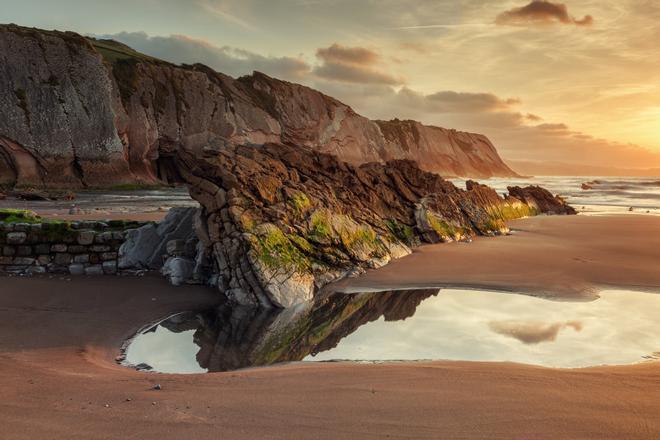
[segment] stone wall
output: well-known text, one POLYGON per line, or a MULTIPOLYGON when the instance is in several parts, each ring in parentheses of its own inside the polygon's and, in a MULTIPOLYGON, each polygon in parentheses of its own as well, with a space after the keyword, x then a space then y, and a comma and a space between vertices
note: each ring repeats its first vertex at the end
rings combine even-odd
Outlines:
POLYGON ((209 250, 200 244, 193 227, 194 218, 199 214, 198 208, 172 208, 161 222, 114 221, 48 222, 36 217, 24 216, 39 221, 30 223, 4 222, 0 214, 0 274, 34 275, 48 273, 78 275, 113 275, 119 273, 142 273, 146 271, 160 271, 173 285, 213 283, 209 250))
POLYGON ((115 225, 98 222, 49 223, 47 222, 34 224, 20 223, 0 224, 0 273, 27 274, 38 274, 49 273, 79 275, 93 275, 114 274, 118 273, 118 255, 120 247, 124 243, 128 230, 137 227, 135 223, 115 225))

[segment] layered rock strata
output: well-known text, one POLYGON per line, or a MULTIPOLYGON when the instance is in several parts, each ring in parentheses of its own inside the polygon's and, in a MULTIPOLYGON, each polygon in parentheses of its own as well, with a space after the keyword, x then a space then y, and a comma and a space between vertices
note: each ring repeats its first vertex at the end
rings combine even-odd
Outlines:
POLYGON ((0 25, 0 83, 6 86, 0 89, 0 185, 10 186, 67 188, 104 187, 128 183, 152 184, 178 180, 177 172, 170 159, 180 149, 196 151, 209 145, 218 147, 228 143, 261 145, 268 142, 282 142, 333 154, 353 164, 401 159, 414 159, 426 170, 453 176, 511 176, 515 174, 501 159, 486 136, 426 126, 414 121, 370 121, 339 101, 307 87, 278 80, 259 73, 237 79, 216 72, 202 65, 177 66, 141 54, 117 42, 89 39, 70 32, 45 31, 10 25, 0 25))
POLYGON ((493 235, 507 232, 505 220, 548 212, 575 213, 562 201, 541 188, 517 190, 526 200, 510 196, 503 198, 489 187, 469 180, 466 190, 461 190, 436 174, 422 171, 411 161, 401 160, 355 166, 339 160, 334 156, 304 148, 281 144, 239 146, 230 144, 217 149, 207 148, 200 156, 180 150, 175 161, 181 177, 189 185, 191 194, 203 207, 196 234, 212 255, 218 275, 218 288, 232 300, 241 304, 286 307, 310 300, 318 290, 329 282, 387 264, 392 259, 409 254, 412 248, 423 242, 430 243, 467 239, 475 235, 493 235))

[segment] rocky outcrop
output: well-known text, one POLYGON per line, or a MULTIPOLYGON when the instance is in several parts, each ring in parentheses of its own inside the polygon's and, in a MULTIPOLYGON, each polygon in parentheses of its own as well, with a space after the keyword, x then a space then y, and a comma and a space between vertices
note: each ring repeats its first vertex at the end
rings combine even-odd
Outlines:
POLYGON ((528 186, 523 188, 516 186, 508 186, 509 195, 523 202, 537 211, 550 214, 567 215, 577 214, 577 211, 571 206, 567 204, 563 198, 557 195, 553 195, 547 190, 539 186, 528 186))
POLYGON ((406 255, 420 243, 459 240, 476 235, 493 235, 507 232, 505 220, 546 212, 560 213, 564 204, 560 199, 549 199, 536 188, 516 190, 525 200, 510 196, 502 199, 490 187, 469 181, 466 190, 459 189, 436 174, 423 171, 412 161, 402 160, 356 166, 340 161, 336 157, 299 146, 268 144, 261 146, 229 144, 216 149, 208 148, 199 156, 181 149, 174 160, 181 177, 189 186, 191 194, 203 206, 197 234, 215 260, 219 288, 232 300, 242 304, 287 307, 312 299, 316 291, 329 282, 387 264, 392 259, 406 255), (535 200, 537 193, 544 198, 535 200))
POLYGON ((0 185, 47 187, 105 187, 129 182, 151 183, 179 180, 171 158, 180 149, 196 152, 207 146, 221 147, 227 144, 261 144, 275 142, 310 148, 335 155, 352 164, 399 159, 416 160, 424 170, 452 176, 510 176, 515 174, 501 159, 485 136, 426 126, 413 121, 370 121, 342 103, 310 88, 274 79, 259 73, 237 79, 213 71, 203 65, 177 66, 146 56, 116 42, 90 39, 68 32, 45 31, 4 24, 0 29, 0 83, 7 86, 0 90, 0 185))

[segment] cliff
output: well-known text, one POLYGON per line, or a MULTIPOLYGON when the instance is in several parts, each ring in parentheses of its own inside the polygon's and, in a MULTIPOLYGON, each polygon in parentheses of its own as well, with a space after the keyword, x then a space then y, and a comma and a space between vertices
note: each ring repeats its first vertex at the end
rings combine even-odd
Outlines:
POLYGON ((232 144, 262 145, 271 142, 300 146, 335 155, 352 164, 412 158, 423 169, 444 175, 485 177, 516 175, 500 158, 494 147, 485 136, 426 126, 413 121, 371 121, 359 115, 346 105, 313 89, 272 78, 260 73, 236 79, 216 72, 203 65, 177 66, 141 54, 118 42, 92 39, 68 32, 46 31, 3 24, 0 28, 0 82, 5 86, 0 91, 0 184, 8 186, 73 187, 101 187, 127 183, 153 183, 180 180, 171 158, 181 149, 197 152, 205 147, 232 144))

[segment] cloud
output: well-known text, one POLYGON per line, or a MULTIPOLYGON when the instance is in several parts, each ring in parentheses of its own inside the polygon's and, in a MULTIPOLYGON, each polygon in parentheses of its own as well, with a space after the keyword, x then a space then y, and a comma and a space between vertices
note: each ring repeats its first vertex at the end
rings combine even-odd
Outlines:
POLYGON ((410 107, 416 107, 425 111, 433 113, 461 113, 484 112, 492 112, 510 109, 513 106, 520 104, 520 100, 516 98, 503 99, 491 93, 476 93, 449 91, 442 91, 426 95, 404 87, 397 94, 398 99, 402 105, 410 107))
POLYGON ((184 35, 171 35, 167 37, 155 36, 150 36, 143 32, 122 32, 117 34, 100 36, 100 38, 107 38, 119 41, 145 54, 179 64, 186 64, 203 63, 218 71, 235 77, 251 73, 257 70, 276 77, 295 81, 303 78, 310 72, 311 68, 303 59, 292 57, 274 57, 261 55, 242 49, 225 46, 217 46, 204 40, 192 38, 184 35))
POLYGON ((593 16, 587 15, 581 19, 577 19, 569 15, 566 5, 561 3, 555 3, 544 0, 534 0, 525 6, 509 10, 502 13, 497 16, 495 22, 500 25, 520 25, 543 24, 559 23, 566 24, 574 24, 578 26, 588 26, 593 24, 593 16))
POLYGON ((320 62, 313 70, 314 75, 327 80, 351 83, 397 85, 403 84, 403 79, 395 76, 381 69, 382 60, 379 54, 369 49, 361 47, 347 47, 336 43, 326 48, 318 48, 316 55, 320 62))
POLYGON ((541 124, 534 126, 539 130, 540 130, 548 132, 562 132, 564 133, 568 131, 568 127, 566 124, 562 123, 543 123, 545 124, 541 124))
POLYGON ((627 168, 645 168, 660 167, 660 153, 635 144, 618 142, 600 138, 575 130, 563 123, 550 123, 546 124, 530 125, 522 124, 517 127, 492 127, 487 133, 505 159, 520 162, 525 166, 516 170, 523 173, 534 174, 579 174, 580 164, 583 168, 582 174, 588 173, 587 169, 627 168), (533 164, 554 163, 558 165, 551 167, 536 166, 533 164), (559 163, 563 165, 564 171, 559 173, 559 163))
POLYGON ((332 62, 353 65, 366 66, 374 64, 380 61, 380 57, 375 51, 360 47, 348 47, 335 43, 329 47, 317 49, 316 56, 326 62, 332 62))
POLYGON ((572 328, 575 332, 580 332, 584 325, 578 321, 571 321, 547 324, 549 323, 510 320, 508 321, 493 321, 489 323, 489 328, 494 332, 498 334, 511 337, 523 343, 528 345, 555 341, 560 331, 568 327, 572 328))

